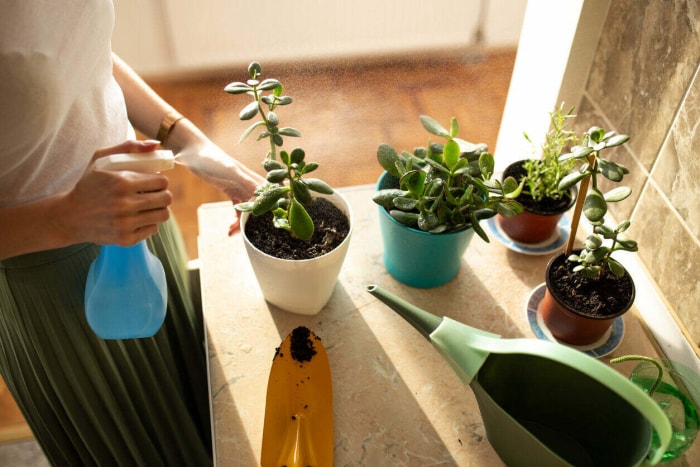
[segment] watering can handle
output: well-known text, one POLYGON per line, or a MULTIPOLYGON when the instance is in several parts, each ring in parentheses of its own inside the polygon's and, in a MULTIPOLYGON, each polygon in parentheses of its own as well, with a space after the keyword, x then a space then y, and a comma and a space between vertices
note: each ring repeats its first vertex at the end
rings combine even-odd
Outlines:
POLYGON ((474 332, 475 329, 449 318, 445 317, 437 328, 430 334, 429 338, 438 351, 446 358, 465 384, 469 384, 476 375, 480 366, 490 353, 505 354, 524 353, 543 357, 577 369, 615 392, 639 411, 649 422, 658 435, 660 441, 659 446, 651 448, 646 461, 652 465, 658 463, 666 450, 671 438, 671 427, 668 419, 656 402, 617 371, 589 356, 572 348, 547 341, 523 338, 517 339, 501 339, 492 334, 483 332, 474 332), (473 353, 451 352, 452 348, 464 348, 465 344, 472 349, 473 353), (480 353, 484 357, 475 365, 473 352, 480 353))

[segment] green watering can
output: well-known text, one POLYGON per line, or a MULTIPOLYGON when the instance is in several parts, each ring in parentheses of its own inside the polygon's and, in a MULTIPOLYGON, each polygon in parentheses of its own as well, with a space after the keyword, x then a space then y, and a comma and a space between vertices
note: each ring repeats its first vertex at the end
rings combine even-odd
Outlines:
POLYGON ((621 374, 599 361, 577 350, 548 341, 533 339, 501 339, 498 335, 474 328, 446 317, 440 318, 407 302, 376 285, 368 285, 367 291, 389 306, 411 324, 432 343, 466 385, 470 385, 476 397, 489 441, 503 461, 508 465, 539 466, 619 466, 653 465, 660 461, 670 441, 671 429, 669 421, 656 402, 621 374))

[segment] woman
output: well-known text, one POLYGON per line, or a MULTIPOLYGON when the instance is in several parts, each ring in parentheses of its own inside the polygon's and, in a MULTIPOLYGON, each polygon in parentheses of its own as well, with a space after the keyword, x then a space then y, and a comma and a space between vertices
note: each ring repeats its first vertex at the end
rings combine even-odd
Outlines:
POLYGON ((232 159, 152 91, 125 63, 111 53, 110 42, 114 18, 112 2, 104 0, 72 0, 59 2, 3 1, 0 25, 0 372, 49 460, 55 465, 206 465, 212 462, 208 397, 202 322, 197 319, 187 287, 182 242, 167 208, 172 199, 166 175, 95 170, 93 160, 114 153, 154 151, 160 144, 154 140, 136 141, 133 128, 179 154, 196 174, 224 191, 235 202, 249 198, 262 178, 232 159), (164 265, 168 279, 168 310, 165 324, 152 339, 102 340, 91 331, 85 319, 83 297, 88 267, 103 244, 132 245, 145 239, 164 265))

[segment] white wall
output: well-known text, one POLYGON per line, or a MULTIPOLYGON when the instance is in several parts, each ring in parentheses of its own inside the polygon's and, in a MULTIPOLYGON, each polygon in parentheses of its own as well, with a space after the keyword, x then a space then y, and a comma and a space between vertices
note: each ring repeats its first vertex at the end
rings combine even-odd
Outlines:
POLYGON ((477 29, 481 31, 485 47, 515 47, 517 43, 527 0, 335 0, 269 0, 265 2, 243 2, 239 0, 116 0, 116 23, 112 47, 139 72, 145 75, 166 75, 233 66, 253 60, 280 61, 375 56, 436 50, 474 47, 477 29))

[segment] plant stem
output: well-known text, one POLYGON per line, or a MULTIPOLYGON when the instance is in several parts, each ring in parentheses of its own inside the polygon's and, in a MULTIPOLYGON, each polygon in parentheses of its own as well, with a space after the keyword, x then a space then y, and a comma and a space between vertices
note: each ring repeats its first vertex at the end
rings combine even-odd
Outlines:
POLYGON ((652 396, 660 384, 663 377, 663 368, 661 364, 655 359, 650 357, 638 355, 628 355, 609 360, 611 364, 619 363, 627 361, 642 361, 649 362, 653 364, 657 367, 659 373, 656 380, 649 390, 648 394, 652 396))

